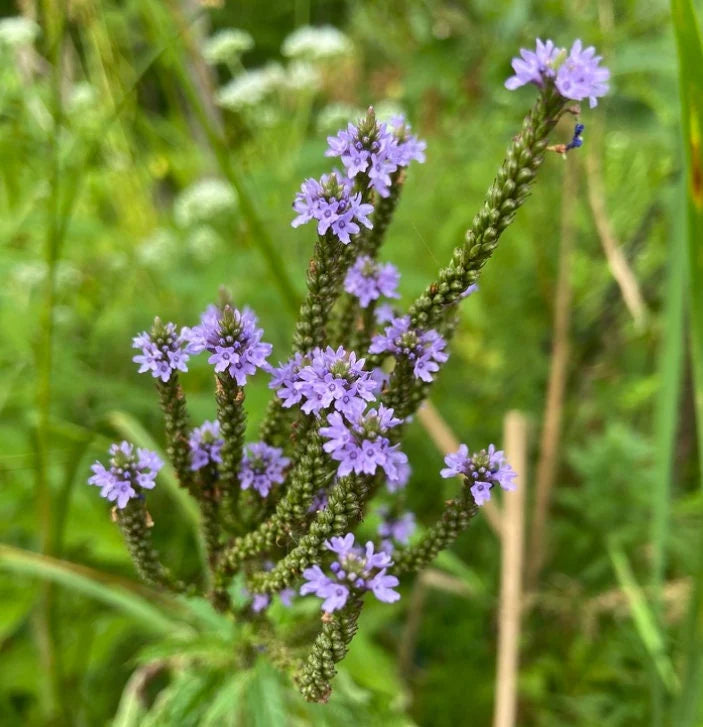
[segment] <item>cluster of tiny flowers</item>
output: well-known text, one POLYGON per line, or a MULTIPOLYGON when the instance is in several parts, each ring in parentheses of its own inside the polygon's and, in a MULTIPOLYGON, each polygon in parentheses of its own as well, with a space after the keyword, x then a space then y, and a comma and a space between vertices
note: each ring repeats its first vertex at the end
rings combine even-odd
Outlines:
POLYGON ((293 206, 298 215, 291 223, 294 228, 315 219, 317 223, 317 233, 323 235, 330 231, 344 245, 350 244, 351 236, 360 233, 360 224, 370 229, 373 225, 367 216, 373 212, 373 206, 363 202, 361 194, 353 192, 353 183, 334 170, 331 174, 323 175, 319 181, 311 178, 304 181, 299 192, 296 196, 293 206))
POLYGON ((269 387, 276 389, 285 409, 302 402, 301 408, 307 414, 313 413, 317 416, 325 409, 332 407, 350 417, 358 416, 365 409, 367 402, 375 401, 375 394, 378 387, 370 372, 363 369, 365 359, 357 360, 355 352, 347 352, 341 346, 336 350, 330 347, 324 349, 316 348, 306 357, 299 353, 287 362, 276 368, 269 368, 272 378, 269 387))
POLYGON ((357 125, 349 123, 347 129, 340 130, 336 136, 331 136, 327 139, 329 146, 325 156, 340 157, 350 179, 354 179, 360 173, 367 174, 369 181, 368 186, 374 189, 382 198, 390 195, 391 174, 399 168, 408 166, 413 159, 424 163, 426 144, 410 133, 403 117, 395 117, 390 124, 377 123, 374 134, 366 133, 365 125, 361 122, 357 125))
POLYGON ((153 377, 161 379, 165 383, 170 379, 173 372, 178 370, 184 372, 188 370, 186 365, 189 358, 188 341, 184 331, 179 332, 176 325, 170 322, 163 325, 157 322, 153 333, 149 334, 145 331, 133 338, 132 348, 141 349, 141 353, 133 357, 134 362, 140 364, 139 373, 150 372, 153 377))
POLYGON ((123 509, 131 499, 140 497, 141 490, 154 488, 156 475, 163 466, 163 462, 154 452, 144 449, 135 449, 133 445, 125 441, 118 444, 112 444, 109 450, 110 458, 110 468, 106 468, 97 460, 91 467, 93 474, 87 482, 101 488, 100 496, 111 502, 115 502, 118 508, 123 509))
POLYGON ((425 331, 411 328, 410 316, 393 318, 382 334, 374 336, 369 349, 370 353, 391 353, 397 356, 403 356, 413 364, 413 373, 415 377, 426 382, 432 382, 434 373, 439 370, 439 364, 447 361, 449 355, 445 352, 446 342, 437 331, 430 329, 425 331))
POLYGON ((327 549, 336 554, 337 558, 330 566, 331 578, 317 564, 302 571, 306 582, 300 587, 300 594, 304 595, 312 593, 323 599, 322 610, 329 613, 344 608, 351 593, 358 594, 371 591, 380 602, 391 603, 396 601, 401 597, 394 589, 399 583, 397 577, 387 574, 387 570, 393 563, 388 553, 374 551, 374 544, 368 541, 364 549, 355 545, 354 535, 350 533, 343 537, 334 537, 325 542, 327 549))
POLYGON ((377 530, 378 534, 382 539, 381 544, 381 548, 384 552, 391 553, 397 544, 403 545, 407 545, 412 535, 416 529, 416 519, 414 513, 408 511, 398 517, 390 517, 389 507, 383 506, 377 510, 382 518, 382 520, 377 530))
POLYGON ((222 311, 212 304, 201 317, 201 323, 189 330, 186 334, 189 340, 188 353, 198 353, 205 350, 211 354, 207 362, 214 365, 215 372, 228 372, 241 387, 246 384, 248 376, 253 375, 257 368, 265 367, 266 361, 272 350, 271 344, 262 342, 263 330, 257 326, 257 318, 251 310, 245 309, 241 312, 228 306, 222 311))
POLYGON ((246 490, 251 487, 257 491, 262 497, 266 497, 274 484, 281 484, 285 478, 284 470, 290 463, 290 459, 282 455, 282 449, 267 445, 263 441, 246 446, 239 473, 241 488, 246 490))
POLYGON ((327 440, 322 448, 338 463, 337 476, 342 477, 352 473, 374 475, 379 467, 383 469, 390 483, 406 480, 409 469, 407 457, 399 448, 399 444, 393 445, 385 434, 391 429, 401 424, 401 420, 393 416, 393 410, 381 404, 378 409, 371 409, 364 414, 360 414, 344 419, 339 412, 332 412, 327 419, 329 426, 320 428, 320 435, 327 440))
POLYGON ((517 487, 514 481, 517 475, 507 462, 502 451, 496 450, 493 444, 486 448, 470 455, 467 445, 461 444, 457 452, 445 456, 445 463, 447 467, 442 469, 440 473, 443 478, 447 478, 455 476, 464 476, 472 483, 471 492, 477 505, 481 506, 491 498, 490 492, 494 485, 498 485, 505 490, 513 490, 517 487))
POLYGON ((218 464, 222 461, 220 452, 224 441, 220 435, 219 421, 205 421, 200 427, 193 429, 189 438, 189 443, 191 458, 191 469, 195 471, 212 464, 218 464))
POLYGON ((390 263, 380 263, 368 256, 360 256, 346 275, 344 286, 346 292, 358 298, 361 306, 365 309, 373 301, 382 296, 389 298, 399 298, 397 287, 400 279, 400 275, 396 267, 390 263))
POLYGON ((604 96, 609 90, 608 80, 610 76, 609 70, 599 65, 602 57, 597 55, 593 45, 584 49, 580 40, 574 41, 570 51, 555 46, 551 39, 544 42, 538 39, 535 52, 521 48, 520 57, 513 58, 512 65, 515 74, 507 79, 505 83, 506 88, 512 90, 531 82, 542 88, 546 79, 553 79, 558 92, 565 98, 578 101, 588 98, 591 109, 597 105, 597 98, 604 96))

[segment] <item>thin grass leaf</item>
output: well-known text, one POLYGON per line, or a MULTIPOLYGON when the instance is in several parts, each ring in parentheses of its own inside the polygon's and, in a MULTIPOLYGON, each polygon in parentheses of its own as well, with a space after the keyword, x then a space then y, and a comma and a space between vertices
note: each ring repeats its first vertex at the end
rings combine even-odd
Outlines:
POLYGON ((288 724, 285 714, 280 678, 271 665, 264 659, 258 659, 247 693, 247 714, 253 727, 269 727, 273 725, 284 727, 288 724))
POLYGON ((663 637, 650 607, 642 590, 636 580, 629 563, 623 551, 612 543, 608 543, 608 552, 619 584, 627 599, 636 630, 644 646, 647 651, 662 682, 671 694, 676 694, 680 688, 679 681, 672 664, 666 652, 663 637))
MULTIPOLYGON (((695 11, 691 0, 672 0, 671 6, 679 63, 679 76, 684 154, 686 162, 687 220, 690 334, 699 463, 703 457, 703 72, 703 46, 695 11)), ((684 727, 700 724, 703 693, 703 535, 697 545, 698 566, 694 575, 694 591, 686 624, 685 641, 687 647, 681 696, 675 710, 677 725, 684 727)), ((700 472, 701 483, 703 487, 703 466, 700 472)))
POLYGON ((78 564, 72 563, 7 545, 0 545, 0 568, 26 576, 35 577, 58 584, 105 603, 130 615, 141 625, 159 634, 171 634, 183 629, 183 625, 166 614, 164 606, 178 608, 177 601, 172 603, 162 594, 134 582, 78 564))

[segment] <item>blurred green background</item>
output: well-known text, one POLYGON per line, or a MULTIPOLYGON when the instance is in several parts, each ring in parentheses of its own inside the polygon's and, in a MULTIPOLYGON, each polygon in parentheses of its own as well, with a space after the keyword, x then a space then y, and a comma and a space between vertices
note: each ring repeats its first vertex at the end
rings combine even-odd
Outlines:
MULTIPOLYGON (((328 706, 308 707, 265 661, 245 678, 228 668, 235 631, 199 603, 176 615, 141 589, 104 502, 85 484, 90 464, 118 436, 163 440, 152 382, 132 365, 131 336, 149 326, 154 314, 190 326, 223 285, 258 313, 277 360, 285 358, 312 241, 310 229, 291 229, 291 202, 302 179, 328 170, 324 138, 373 102, 381 116, 402 110, 428 144, 427 163, 412 167, 382 256, 400 266, 403 303, 408 304, 447 260, 479 206, 506 147, 536 95, 534 89, 504 90, 512 56, 539 36, 567 46, 576 36, 597 47, 612 71, 612 92, 593 110, 584 109, 585 145, 566 159, 549 154, 534 190, 463 308, 452 355, 431 398, 457 437, 474 448, 501 441, 505 412, 520 409, 530 422, 527 483, 527 593, 522 625, 518 696, 520 725, 701 725, 701 497, 695 415, 697 325, 703 310, 686 306, 688 282, 701 280, 687 262, 685 162, 680 125, 679 72, 670 7, 660 0, 610 0, 536 3, 525 0, 361 0, 357 2, 215 2, 136 0, 25 1, 0 7, 0 244, 0 724, 5 725, 284 725, 311 724, 486 725, 493 715, 501 547, 484 518, 436 566, 443 576, 421 590, 405 583, 399 604, 369 606, 328 706), (543 528, 534 531, 535 488, 551 490, 543 528), (316 30, 290 35, 305 26, 333 26, 344 35, 316 30)), ((184 575, 199 567, 189 511, 165 480, 150 502, 163 557, 184 575)), ((436 519, 447 491, 437 476, 443 457, 417 421, 406 445, 414 470, 407 503, 425 525, 436 519)), ((195 421, 214 417, 210 371, 200 360, 185 380, 195 421)), ((252 437, 269 396, 263 376, 248 389, 247 407, 252 437)), ((568 142, 573 126, 566 120, 555 131, 554 142, 568 142)))

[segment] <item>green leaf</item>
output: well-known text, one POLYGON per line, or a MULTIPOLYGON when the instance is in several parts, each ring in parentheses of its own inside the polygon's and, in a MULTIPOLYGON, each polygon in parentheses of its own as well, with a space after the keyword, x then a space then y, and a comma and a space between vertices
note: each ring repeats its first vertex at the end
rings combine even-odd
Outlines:
POLYGON ((173 633, 183 627, 163 612, 163 608, 158 608, 149 601, 161 602, 162 607, 170 603, 163 594, 131 581, 81 565, 67 562, 7 545, 0 545, 0 568, 28 576, 33 576, 54 582, 98 600, 132 615, 140 625, 157 633, 173 633))
POLYGON ((250 718, 252 727, 269 727, 273 725, 284 727, 287 723, 283 702, 282 686, 278 675, 268 661, 262 658, 257 661, 252 675, 252 679, 247 692, 247 714, 250 718))
POLYGON ((672 664, 666 652, 663 637, 643 592, 636 580, 624 552, 612 543, 608 543, 608 551, 618 581, 627 599, 636 630, 644 646, 651 658, 661 680, 671 694, 676 694, 680 689, 679 681, 672 664))
MULTIPOLYGON (((689 308, 691 332, 691 353, 693 368, 694 395, 699 463, 703 463, 703 71, 703 45, 692 0, 672 0, 671 6, 679 63, 679 78, 683 140, 686 168, 689 281, 689 308)), ((687 647, 682 694, 675 712, 677 726, 700 725, 703 690, 703 535, 697 546, 698 566, 694 575, 694 593, 691 599, 685 637, 687 647)), ((703 487, 703 465, 699 475, 703 487)))

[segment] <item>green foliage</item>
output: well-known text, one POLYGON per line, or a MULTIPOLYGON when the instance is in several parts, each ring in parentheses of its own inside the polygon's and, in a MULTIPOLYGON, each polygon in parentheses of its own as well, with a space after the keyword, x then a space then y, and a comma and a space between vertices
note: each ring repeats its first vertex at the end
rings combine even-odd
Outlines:
MULTIPOLYGON (((587 174, 576 153, 568 158, 583 171, 576 194, 569 374, 555 504, 548 523, 550 558, 522 625, 520 725, 699 724, 701 704, 701 533, 703 506, 698 487, 701 361, 700 209, 693 184, 701 151, 700 52, 691 3, 672 2, 676 47, 664 0, 589 4, 414 1, 279 3, 242 2, 188 16, 190 4, 97 0, 56 15, 52 4, 39 4, 40 34, 33 47, 18 49, 0 43, 0 370, 0 654, 0 713, 3 725, 348 725, 486 724, 493 710, 499 545, 481 517, 434 565, 467 586, 469 597, 428 587, 410 663, 399 676, 397 653, 416 608, 408 588, 395 608, 368 604, 328 705, 309 705, 254 646, 244 670, 233 649, 251 635, 198 599, 167 597, 136 583, 123 543, 103 504, 85 484, 90 463, 116 435, 164 451, 161 422, 151 382, 134 374, 129 339, 156 316, 190 325, 223 284, 257 312, 279 359, 287 355, 293 310, 302 298, 311 237, 290 227, 290 204, 302 177, 321 174, 327 119, 345 108, 402 107, 428 142, 428 163, 413 170, 405 184, 384 254, 400 266, 404 304, 414 299, 461 238, 532 96, 527 88, 510 95, 502 86, 512 56, 537 35, 595 43, 613 71, 613 92, 586 121, 585 148, 601 152, 607 213, 651 315, 648 329, 636 331, 604 258, 586 192, 587 174), (282 40, 296 25, 334 23, 352 38, 352 55, 321 63, 321 85, 292 92, 280 88, 246 110, 218 109, 211 100, 241 67, 207 69, 198 51, 210 30, 237 25, 252 34, 257 46, 239 59, 249 69, 277 60, 282 40), (195 184, 205 179, 220 183, 221 204, 199 212, 195 184), (691 607, 667 599, 668 585, 686 581, 691 607), (680 154, 676 48, 679 56, 685 154, 680 154), (681 230, 680 185, 686 184, 689 230, 681 230)), ((549 155, 539 183, 461 313, 452 356, 432 397, 462 442, 499 442, 504 411, 521 408, 540 429, 548 374, 559 230, 562 159, 549 155)), ((195 534, 198 511, 167 467, 150 499, 155 548, 183 579, 198 571, 206 550, 195 534)), ((446 496, 436 476, 442 459, 416 421, 407 441, 415 478, 406 500, 424 527, 438 519, 446 496)), ((197 421, 214 416, 209 366, 196 362, 186 384, 191 413, 197 421)), ((269 393, 262 378, 247 390, 247 439, 255 438, 269 393)), ((273 614, 292 631, 299 616, 316 622, 316 605, 301 601, 292 613, 273 614)), ((568 140, 572 127, 563 121, 555 135, 568 140)))

